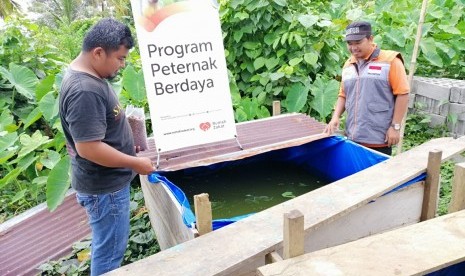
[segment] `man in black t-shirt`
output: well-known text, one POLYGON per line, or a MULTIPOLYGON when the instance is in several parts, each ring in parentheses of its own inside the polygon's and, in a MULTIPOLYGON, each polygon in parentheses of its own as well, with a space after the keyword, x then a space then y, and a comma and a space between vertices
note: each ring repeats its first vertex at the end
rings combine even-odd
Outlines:
POLYGON ((153 164, 149 158, 136 157, 132 133, 127 119, 115 93, 106 79, 113 78, 124 65, 129 51, 133 46, 133 40, 129 27, 113 19, 102 19, 85 36, 80 55, 72 61, 63 79, 60 94, 60 116, 72 164, 72 186, 77 192, 76 196, 78 201, 86 210, 92 231, 91 264, 91 275, 99 275, 119 267, 123 258, 129 235, 129 185, 135 173, 146 175, 154 171, 153 164))

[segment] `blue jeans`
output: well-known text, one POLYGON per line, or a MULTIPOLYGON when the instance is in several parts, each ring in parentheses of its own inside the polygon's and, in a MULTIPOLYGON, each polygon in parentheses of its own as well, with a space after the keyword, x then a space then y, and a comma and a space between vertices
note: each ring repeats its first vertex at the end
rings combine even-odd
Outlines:
POLYGON ((129 234, 129 220, 130 188, 129 185, 118 191, 106 194, 88 195, 89 194, 76 193, 77 200, 80 205, 85 207, 92 232, 91 259, 91 276, 96 276, 120 267, 127 246, 129 234))

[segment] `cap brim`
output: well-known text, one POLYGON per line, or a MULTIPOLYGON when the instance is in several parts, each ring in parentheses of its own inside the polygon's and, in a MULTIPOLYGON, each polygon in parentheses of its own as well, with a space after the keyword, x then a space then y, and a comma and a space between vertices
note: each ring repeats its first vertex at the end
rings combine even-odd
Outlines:
POLYGON ((357 41, 361 40, 367 36, 368 35, 363 34, 359 34, 355 35, 356 34, 350 34, 352 35, 348 35, 345 37, 345 41, 357 41))

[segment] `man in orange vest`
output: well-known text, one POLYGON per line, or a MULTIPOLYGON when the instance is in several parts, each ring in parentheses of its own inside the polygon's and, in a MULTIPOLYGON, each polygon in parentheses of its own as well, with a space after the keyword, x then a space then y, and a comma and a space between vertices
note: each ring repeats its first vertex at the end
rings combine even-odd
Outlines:
POLYGON ((351 140, 362 145, 386 154, 392 155, 392 145, 398 144, 400 136, 401 122, 407 110, 408 104, 408 94, 410 90, 402 58, 399 52, 387 50, 382 50, 375 44, 371 29, 371 23, 361 21, 352 23, 346 27, 346 35, 347 47, 351 55, 343 67, 341 85, 338 98, 332 118, 325 129, 325 133, 331 134, 339 128, 340 118, 344 111, 348 111, 345 126, 345 135, 351 140))

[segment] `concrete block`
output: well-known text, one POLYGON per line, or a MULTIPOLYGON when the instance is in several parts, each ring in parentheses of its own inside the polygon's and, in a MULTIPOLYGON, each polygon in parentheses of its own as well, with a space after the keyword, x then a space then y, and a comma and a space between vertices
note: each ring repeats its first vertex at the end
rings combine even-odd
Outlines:
POLYGON ((432 127, 434 127, 441 126, 446 124, 446 117, 444 116, 434 114, 430 114, 431 121, 429 125, 432 127))
POLYGON ((461 95, 461 89, 457 87, 452 87, 450 91, 450 96, 449 101, 452 103, 459 103, 461 95))
POLYGON ((450 95, 450 87, 447 85, 432 84, 428 82, 419 82, 418 81, 416 94, 424 96, 435 100, 442 101, 449 101, 450 95))
POLYGON ((411 93, 409 95, 409 99, 408 108, 414 108, 415 98, 416 95, 411 93))
POLYGON ((465 121, 465 104, 451 103, 449 105, 449 114, 453 114, 457 116, 458 120, 462 120, 465 121))
POLYGON ((455 125, 453 133, 457 136, 461 136, 465 134, 465 121, 461 120, 459 120, 455 125))
POLYGON ((447 116, 449 114, 450 110, 450 106, 449 105, 451 104, 447 103, 443 103, 443 104, 441 103, 439 107, 439 113, 436 113, 442 116, 447 116))

